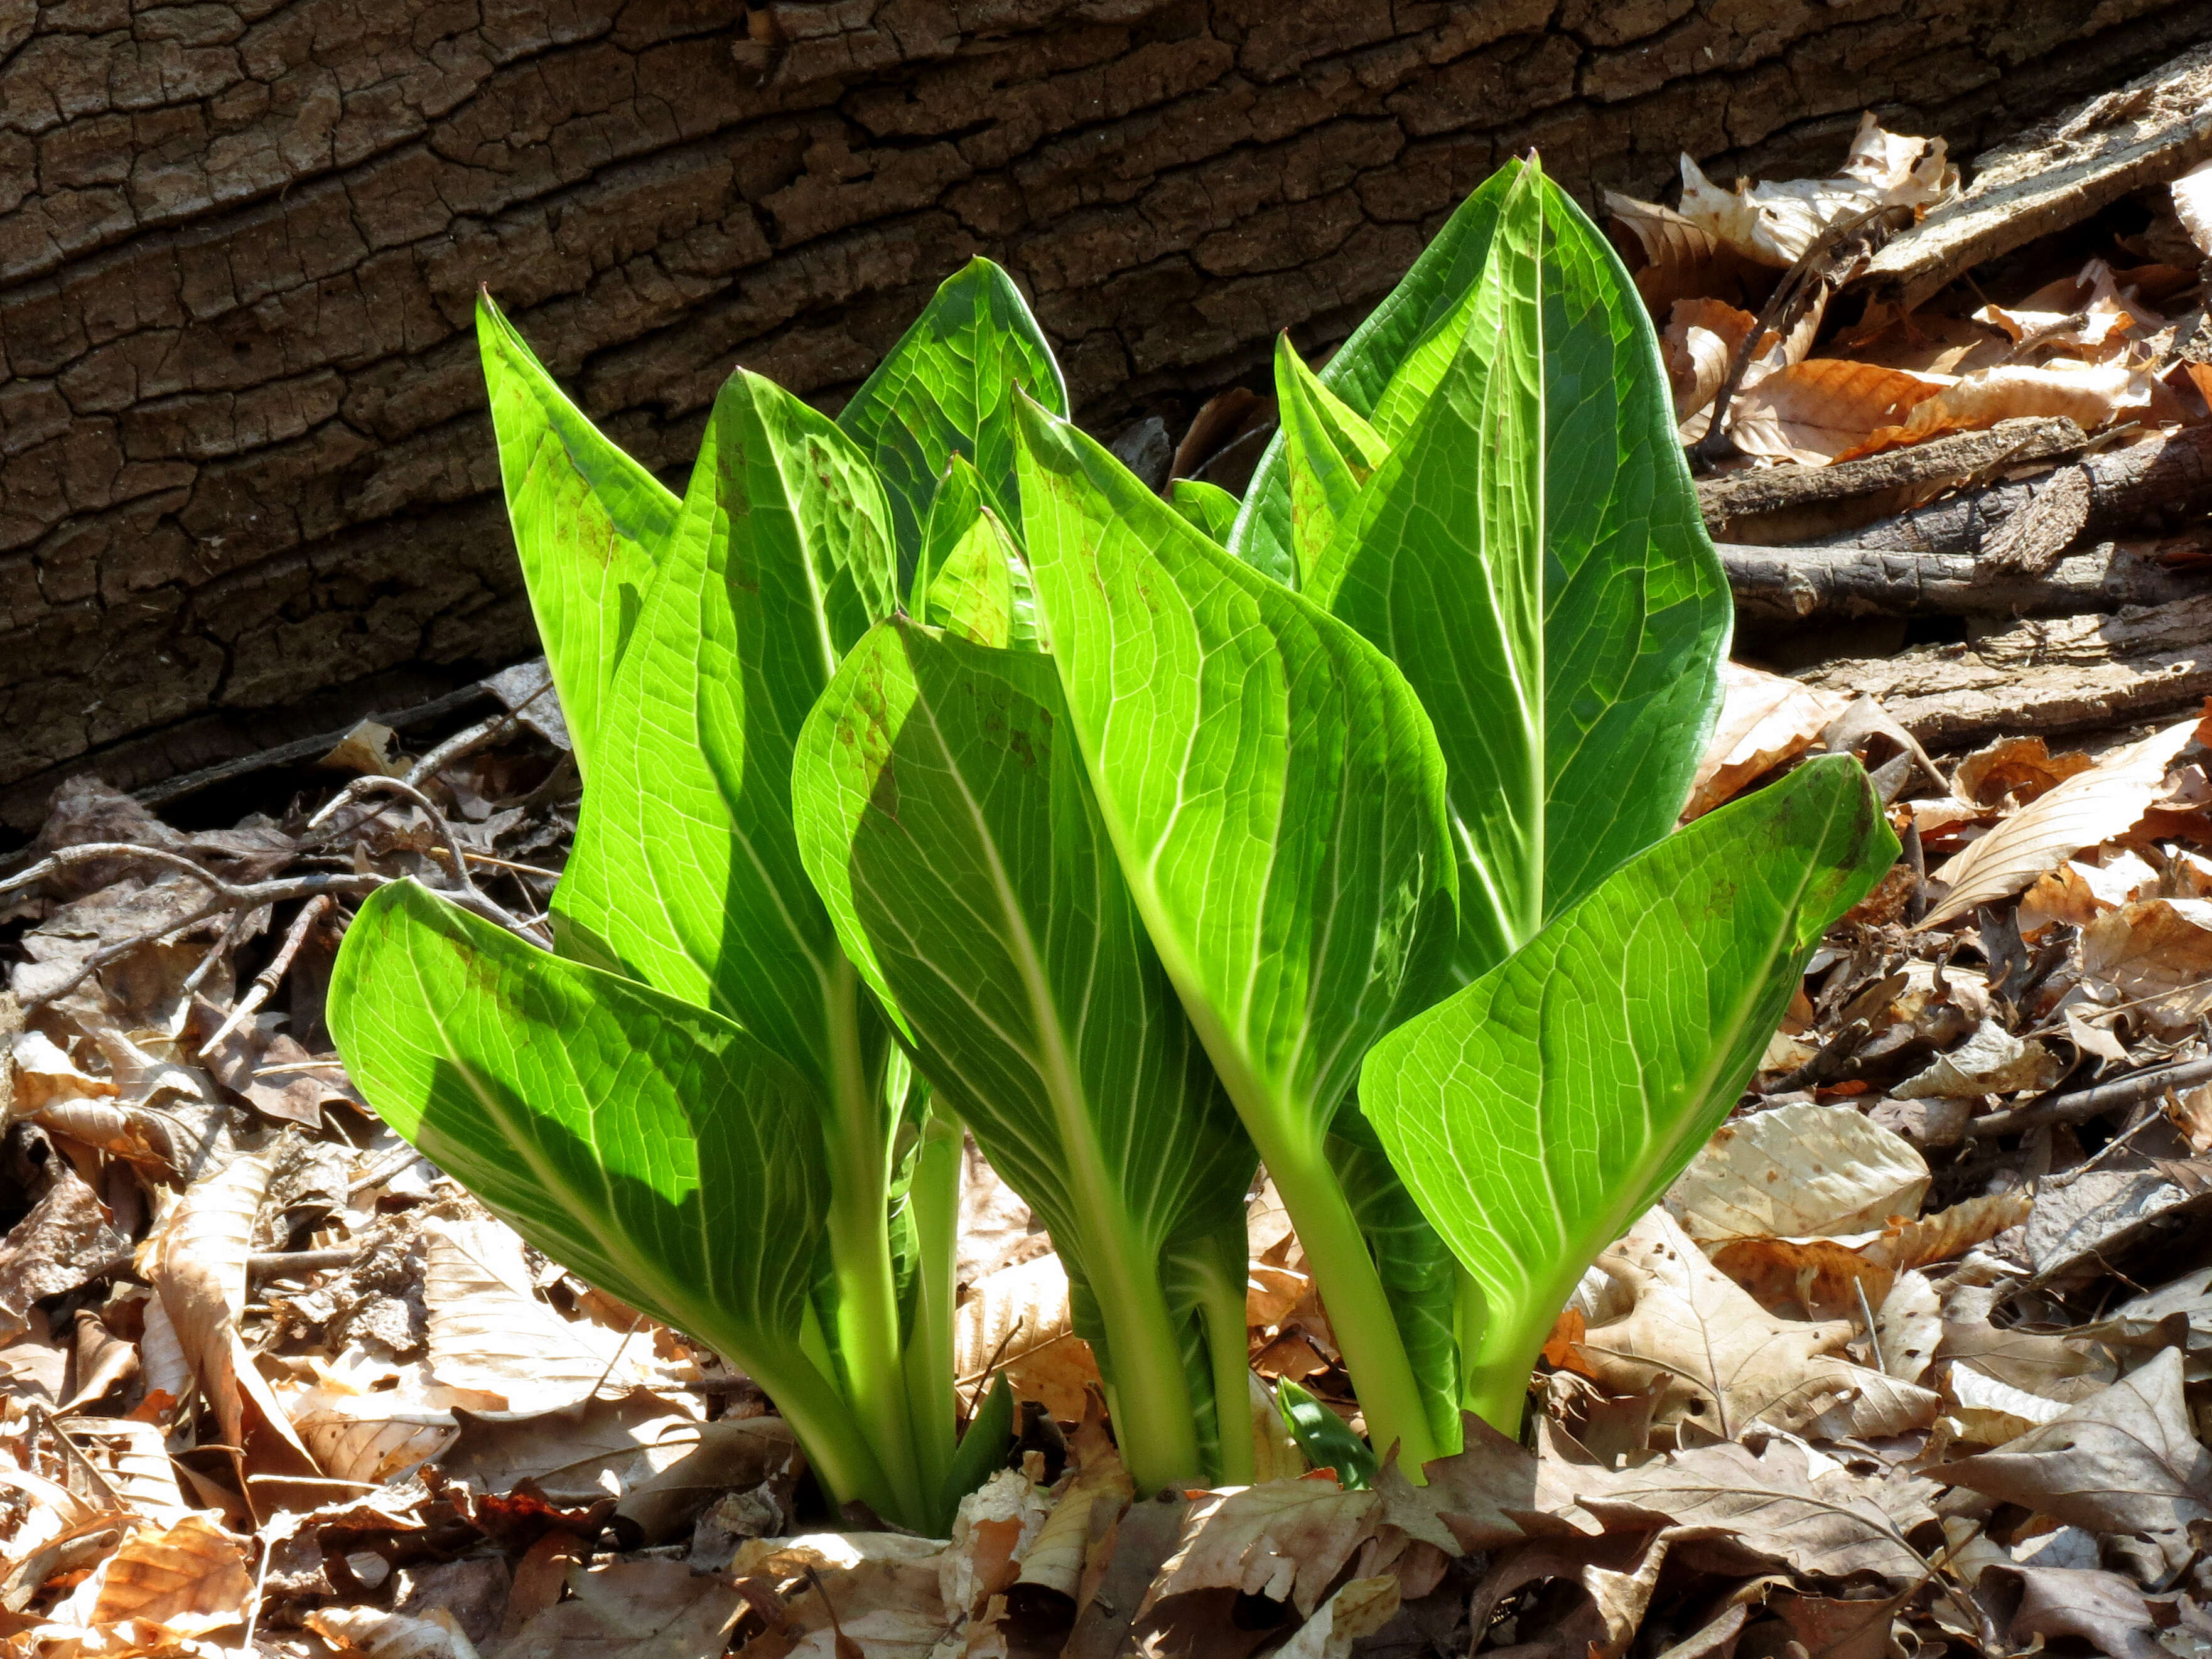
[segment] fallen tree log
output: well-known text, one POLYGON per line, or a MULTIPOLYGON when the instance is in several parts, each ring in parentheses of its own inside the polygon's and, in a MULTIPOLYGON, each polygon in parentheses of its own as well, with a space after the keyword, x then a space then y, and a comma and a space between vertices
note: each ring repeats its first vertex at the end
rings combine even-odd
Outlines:
POLYGON ((2212 594, 2110 615, 2023 621, 1965 644, 1917 647, 1883 658, 1831 662, 1796 676, 1815 687, 1877 697, 1891 717, 1929 749, 1956 749, 2005 735, 2055 736, 2179 712, 2212 695, 2212 594))
POLYGON ((2012 523, 2048 497, 2058 497, 2067 506, 2066 520, 2081 532, 2100 534, 2145 526, 2169 526, 2212 508, 2212 427, 2197 427, 2149 436, 2060 465, 2032 478, 1965 491, 1842 536, 1814 543, 1924 554, 1960 554, 1981 552, 2012 523))
POLYGON ((1923 554, 1863 547, 1772 548, 1722 542, 1717 546, 1742 622, 1771 625, 1881 616, 2062 616, 2161 604, 2203 593, 2208 584, 2202 574, 2168 569, 2107 542, 2063 559, 2041 576, 2001 566, 1971 554, 1923 554))
POLYGON ((955 266, 980 251, 1008 265, 1060 345, 1080 415, 1107 432, 1253 376, 1280 328, 1314 349, 1338 341, 1395 279, 1449 208, 1508 154, 1533 144, 1570 189, 1661 190, 1686 150, 1723 176, 1826 173, 1866 106, 1964 154, 2209 39, 2212 16, 2192 0, 2127 0, 2091 9, 2050 0, 1896 0, 1845 9, 1758 0, 1722 9, 1520 0, 1396 6, 1370 0, 1013 0, 951 9, 921 0, 803 0, 473 11, 412 0, 301 0, 167 9, 155 22, 96 1, 0 9, 0 821, 27 830, 72 767, 129 789, 446 692, 532 648, 500 506, 469 328, 475 288, 486 282, 586 409, 651 466, 680 478, 716 385, 739 360, 834 407, 955 266))

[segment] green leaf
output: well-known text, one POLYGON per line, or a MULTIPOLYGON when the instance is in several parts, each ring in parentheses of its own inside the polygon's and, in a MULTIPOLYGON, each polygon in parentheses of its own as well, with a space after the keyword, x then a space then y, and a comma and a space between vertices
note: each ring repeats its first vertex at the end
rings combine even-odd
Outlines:
POLYGON ((330 1021, 351 1076, 384 1120, 536 1244, 597 1286, 711 1346, 761 1380, 805 1440, 808 1455, 841 1494, 890 1501, 880 1468, 834 1389, 797 1353, 809 1280, 807 1251, 789 1247, 822 1228, 829 1195, 808 1085, 777 1057, 724 1018, 628 980, 542 952, 409 881, 373 893, 348 927, 330 988, 330 1021))
POLYGON ((1070 717, 1108 830, 1146 928, 1316 1262, 1345 1349, 1368 1349, 1358 1385, 1377 1432, 1406 1438, 1409 1455, 1429 1445, 1423 1404, 1370 1259, 1325 1154, 1324 1139, 1369 1043, 1433 992, 1452 937, 1455 875, 1444 814, 1442 770, 1428 719, 1395 667, 1357 634, 1198 533, 1089 438, 1028 403, 1020 411, 1025 540, 1070 717))
POLYGON ((1297 1384, 1285 1376, 1277 1381, 1277 1403, 1279 1413, 1310 1465, 1317 1469, 1333 1469, 1340 1485, 1349 1491, 1370 1489, 1379 1466, 1375 1454, 1343 1419, 1297 1384))
MULTIPOLYGON (((1463 201, 1396 286, 1334 354, 1317 378, 1356 413, 1372 418, 1392 378, 1423 343, 1448 330, 1484 265, 1496 218, 1514 173, 1510 163, 1463 201)), ((1294 580, 1292 518, 1287 474, 1287 439, 1279 433, 1267 449, 1247 490, 1229 548, 1243 560, 1286 583, 1294 580)))
POLYGON ((1282 427, 1288 446, 1293 548, 1301 586, 1311 590, 1317 561, 1376 469, 1386 459, 1389 451, 1375 428, 1322 384, 1291 347, 1287 333, 1279 336, 1274 366, 1282 427))
POLYGON ((827 917, 801 866, 791 826, 790 764, 799 729, 845 651, 893 606, 886 508, 871 469, 833 424, 769 382, 741 371, 717 397, 678 524, 609 700, 606 764, 587 789, 576 847, 552 905, 565 947, 732 1018, 828 1088, 841 1039, 831 1028, 834 982, 847 970, 827 917))
MULTIPOLYGON (((956 544, 932 577, 922 613, 929 625, 943 627, 975 645, 1005 650, 1013 643, 1016 622, 1013 571, 1022 567, 1021 554, 994 512, 982 507, 966 535, 956 544)), ((1033 596, 1029 621, 1033 630, 1033 596)))
POLYGON ((955 453, 971 459, 980 475, 984 500, 1009 523, 1019 523, 1010 398, 1017 386, 1062 416, 1067 410, 1066 390, 1057 364, 1026 303, 1004 270, 979 257, 945 282, 925 311, 845 406, 837 422, 870 455, 889 493, 892 528, 902 578, 909 577, 919 555, 932 499, 955 453))
MULTIPOLYGON (((1543 358, 1539 263, 1542 200, 1533 169, 1525 169, 1503 205, 1465 334, 1432 397, 1311 567, 1306 592, 1390 654, 1432 714, 1446 763, 1460 865, 1460 941, 1454 966, 1463 980, 1504 958, 1541 924, 1546 841, 1543 358)), ((1292 499, 1319 492, 1302 481, 1294 456, 1292 499)))
POLYGON ((1517 1433, 1528 1376, 1547 1332, 1587 1265, 1661 1195, 1731 1111, 1821 932, 1869 891, 1893 860, 1898 845, 1856 760, 1835 756, 1811 762, 1768 789, 1700 819, 1627 863, 1503 965, 1387 1036, 1366 1058, 1358 1098, 1390 1158, 1480 1290, 1486 1317, 1470 1359, 1470 1404, 1503 1432, 1517 1433))
POLYGON ((1234 525, 1239 507, 1237 498, 1218 486, 1193 479, 1176 479, 1171 487, 1170 505, 1185 520, 1216 542, 1224 544, 1234 525))
POLYGON ((665 542, 676 521, 678 500, 640 464, 605 438, 565 395, 485 293, 476 313, 480 354, 492 412, 511 525, 540 636, 581 768, 587 776, 599 751, 600 709, 665 542))
POLYGON ((943 1490, 941 1509, 956 1511, 960 1499, 982 1485, 1005 1462, 1012 1445, 1014 1398, 1004 1372, 996 1377, 988 1393, 962 1437, 943 1490))
POLYGON ((1729 596, 1674 443, 1667 384, 1639 299, 1604 239, 1530 163, 1519 171, 1493 221, 1486 268, 1464 310, 1464 329, 1438 382, 1322 555, 1308 591, 1392 656, 1437 720, 1462 857, 1459 979, 1485 972, 1623 860, 1668 831, 1678 813, 1718 699, 1717 671, 1732 621, 1729 596))
POLYGON ((921 558, 909 588, 908 612, 936 626, 953 626, 976 642, 1025 650, 1038 649, 1034 591, 1026 560, 1004 521, 986 505, 976 470, 963 457, 955 456, 930 507, 921 558), (957 562, 961 569, 951 579, 957 585, 939 594, 934 590, 939 573, 957 562), (984 637, 998 627, 1000 577, 994 560, 1004 569, 1003 637, 984 637), (956 625, 956 610, 969 620, 956 625), (982 608, 969 617, 969 609, 982 608))
POLYGON ((848 658, 803 735, 793 776, 801 850, 851 956, 901 1020, 934 1096, 955 1109, 1001 1174, 1042 1217, 1094 1318, 1085 1321, 1113 1392, 1118 1440, 1140 1486, 1205 1479, 1195 1428, 1212 1379, 1200 1347, 1194 1388, 1183 1340, 1200 1323, 1194 1298, 1166 1294, 1161 1263, 1180 1240, 1237 1229, 1255 1158, 1139 923, 1091 798, 1049 658, 982 648, 902 617, 878 626, 848 658))

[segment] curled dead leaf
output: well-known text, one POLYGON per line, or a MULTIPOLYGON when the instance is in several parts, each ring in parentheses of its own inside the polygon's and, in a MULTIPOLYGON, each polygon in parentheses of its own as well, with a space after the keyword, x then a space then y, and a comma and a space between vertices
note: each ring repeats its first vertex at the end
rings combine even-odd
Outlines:
POLYGON ((1841 359, 1813 358, 1774 370, 1738 397, 1727 430, 1744 454, 1820 466, 1859 449, 1881 432, 1898 427, 1945 389, 1931 380, 1893 369, 1841 359))
POLYGON ((1682 817, 1686 822, 1726 802, 1768 770, 1808 750, 1847 705, 1850 699, 1731 661, 1721 664, 1724 704, 1693 777, 1682 817))

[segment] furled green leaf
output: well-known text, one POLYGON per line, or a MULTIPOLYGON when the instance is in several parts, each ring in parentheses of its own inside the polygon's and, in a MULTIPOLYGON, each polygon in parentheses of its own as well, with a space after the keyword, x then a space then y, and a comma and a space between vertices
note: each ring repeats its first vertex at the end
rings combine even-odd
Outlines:
POLYGON ((1731 615, 1727 590, 1674 441, 1667 384, 1639 300, 1606 241, 1529 163, 1520 170, 1493 220, 1486 263, 1441 378, 1323 554, 1307 590, 1396 660, 1437 722, 1462 862, 1458 976, 1464 982, 1487 970, 1620 862, 1667 832, 1678 813, 1714 709, 1731 615))
POLYGON ((1450 944, 1455 874, 1444 814, 1440 760, 1428 720, 1395 667, 1357 634, 1198 533, 1090 439, 1028 403, 1020 407, 1025 540, 1070 717, 1108 830, 1146 927, 1316 1262, 1346 1277, 1323 1290, 1346 1351, 1371 1349, 1359 1386, 1377 1432, 1407 1436, 1409 1452, 1428 1445, 1425 1408, 1364 1243, 1325 1157, 1325 1135, 1370 1042, 1432 995, 1450 944))
MULTIPOLYGON (((1411 354, 1449 326, 1483 267, 1498 214, 1513 173, 1510 164, 1466 198, 1395 287, 1334 354, 1317 378, 1358 415, 1372 417, 1389 382, 1411 354)), ((1229 548, 1243 560, 1285 583, 1294 581, 1292 517, 1286 468, 1288 440, 1279 433, 1267 448, 1248 487, 1229 548)))
POLYGON ((1194 479, 1177 479, 1171 487, 1170 504, 1185 520, 1218 543, 1224 543, 1234 525, 1239 506, 1237 498, 1218 486, 1194 479))
POLYGON ((740 372, 718 397, 680 517, 609 700, 606 763, 587 789, 577 845, 553 904, 564 946, 732 1017, 827 1088, 842 1039, 830 1027, 848 969, 799 858, 791 827, 790 764, 799 729, 845 651, 894 606, 885 506, 872 471, 845 436, 817 413, 760 377, 740 372))
POLYGON ((1017 387, 1062 416, 1067 410, 1065 386, 1052 353, 1020 293, 1003 269, 979 257, 943 283, 929 306, 845 406, 838 423, 872 459, 887 488, 902 578, 909 577, 917 559, 932 499, 953 454, 969 457, 979 472, 985 500, 1009 523, 1018 523, 1010 397, 1017 387))
POLYGON ((921 556, 910 585, 909 613, 936 626, 950 626, 978 643, 1027 650, 1039 648, 1033 589, 1026 560, 1004 521, 985 504, 979 476, 964 457, 955 457, 932 505, 925 529, 921 556), (939 592, 939 574, 955 564, 959 567, 939 592))
MULTIPOLYGON (((878 626, 848 657, 801 737, 793 779, 801 850, 851 956, 901 1018, 935 1096, 954 1108, 1000 1172, 1043 1219, 1092 1318, 1085 1322, 1111 1386, 1122 1454, 1146 1487, 1206 1478, 1194 1430, 1212 1382, 1202 1347, 1188 1367, 1183 1339, 1200 1318, 1193 1301, 1167 1295, 1162 1259, 1182 1239, 1240 1229, 1255 1154, 1141 927, 1093 802, 1048 657, 982 648, 902 617, 878 626)), ((1241 1372, 1244 1350, 1240 1317, 1235 1350, 1241 1372)))
POLYGON ((1340 1416, 1287 1376, 1277 1382, 1277 1405, 1282 1417, 1309 1463, 1316 1469, 1332 1469, 1345 1489, 1369 1489, 1379 1468, 1373 1450, 1340 1416))
POLYGON ((957 1450, 944 1486, 942 1508, 956 1511, 960 1499, 976 1489, 1004 1464, 1012 1444, 1014 1401, 1011 1387, 1003 1371, 995 1377, 989 1390, 959 1441, 957 1450))
POLYGON ((772 1052, 723 1017, 629 980, 537 949, 409 881, 372 894, 349 926, 330 987, 330 1021, 353 1079, 385 1121, 548 1253, 596 1285, 710 1345, 761 1380, 805 1441, 810 1456, 842 1494, 890 1502, 878 1464, 832 1387, 799 1354, 810 1253, 790 1246, 822 1228, 829 1195, 810 1086, 772 1052))
POLYGON ((1288 448, 1293 550, 1301 587, 1311 590, 1316 562, 1375 469, 1386 459, 1389 450, 1374 427, 1325 386, 1299 357, 1285 334, 1278 338, 1275 368, 1282 427, 1288 448))
POLYGON ((537 624, 581 769, 588 775, 599 749, 600 708, 678 510, 678 498, 599 431, 567 397, 485 293, 479 300, 477 316, 479 348, 497 439, 510 521, 537 624))
POLYGON ((1553 1323, 1588 1263, 1662 1193, 1729 1113, 1778 1021, 1812 947, 1838 916, 1864 895, 1894 858, 1897 845, 1855 760, 1836 756, 1811 762, 1773 786, 1708 815, 1638 855, 1496 969, 1387 1036, 1366 1058, 1358 1099, 1392 1160, 1480 1291, 1486 1319, 1472 1352, 1470 1403, 1501 1431, 1516 1433, 1528 1371, 1553 1323))

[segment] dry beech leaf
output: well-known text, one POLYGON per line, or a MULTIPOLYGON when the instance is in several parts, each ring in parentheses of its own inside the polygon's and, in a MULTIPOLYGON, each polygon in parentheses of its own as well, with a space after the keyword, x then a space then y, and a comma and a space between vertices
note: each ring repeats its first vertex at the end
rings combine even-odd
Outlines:
POLYGON ((1686 822, 1724 802, 1766 771, 1808 750, 1848 705, 1849 699, 1802 685, 1796 681, 1729 661, 1721 664, 1724 703, 1692 779, 1682 818, 1686 822))
POLYGON ((52 1159, 48 1189, 0 1242, 0 1341, 11 1340, 27 1329, 33 1303, 79 1289, 91 1275, 113 1258, 129 1254, 131 1242, 112 1226, 109 1208, 68 1162, 52 1159))
POLYGON ((1668 1192, 1664 1203, 1691 1238, 1703 1244, 1733 1238, 1850 1234, 1879 1227, 1893 1216, 1917 1216, 1931 1178, 1925 1159, 1910 1144, 1849 1106, 1798 1104, 1773 1108, 1722 1126, 1668 1192))
POLYGON ((1841 359, 1813 358, 1774 370, 1739 397, 1727 431, 1741 451, 1753 457, 1822 465, 1866 443, 1881 431, 1899 427, 1920 406, 1945 389, 1929 380, 1899 371, 1841 359))
POLYGON ((2030 1195, 2022 1190, 1970 1199, 1918 1220, 1890 1225, 1879 1237, 1862 1245, 1862 1253, 1881 1264, 1901 1271, 1951 1259, 2025 1221, 2033 1204, 2030 1195))
POLYGON ((167 1528, 145 1528, 131 1534, 95 1575, 99 1589, 84 1622, 97 1626, 131 1619, 153 1620, 181 1636, 194 1636, 242 1623, 252 1588, 245 1542, 223 1531, 204 1516, 188 1513, 167 1528))
POLYGON ((2003 738, 1962 758, 1954 769, 1950 785, 1957 799, 1970 805, 1988 808, 2025 805, 2076 773, 2093 769, 2097 763, 2086 754, 2073 750, 2051 756, 2042 737, 2003 738))
POLYGON ((1945 199, 1955 191, 1956 173, 1947 163, 1945 141, 1887 132, 1869 114, 1863 119, 1838 177, 1751 185, 1740 181, 1733 193, 1714 185, 1686 154, 1681 156, 1681 214, 1749 259, 1779 269, 1794 265, 1829 227, 1884 206, 1928 207, 1945 199))
POLYGON ((1954 1361, 1947 1367, 1942 1390, 1948 1411, 1960 1425, 1960 1439, 1990 1447, 2001 1446, 2066 1413, 2067 1404, 2015 1387, 1992 1377, 1964 1361, 1954 1361))
POLYGON ((477 1396, 477 1408, 533 1414, 560 1409, 594 1396, 619 1395, 650 1381, 672 1380, 653 1357, 653 1333, 641 1330, 629 1335, 588 1322, 567 1320, 533 1293, 518 1237, 500 1223, 439 1220, 425 1223, 426 1258, 423 1292, 428 1311, 429 1371, 435 1383, 477 1396))
POLYGON ((2183 1137, 2192 1153, 2201 1157, 2212 1151, 2212 1085, 2205 1085, 2167 1094, 2163 1109, 2166 1115, 2183 1137))
POLYGON ((161 1428, 155 1424, 133 1419, 77 1416, 58 1420, 58 1425, 100 1470, 131 1513, 164 1526, 173 1524, 194 1511, 185 1501, 161 1428))
POLYGON ((1660 1390, 1654 1426, 1734 1440, 1758 1423, 1795 1433, 1839 1405, 1846 1406, 1851 1434, 1895 1434, 1932 1423, 1939 1403, 1935 1394, 1853 1364, 1839 1355, 1854 1332, 1849 1322, 1812 1323, 1776 1318, 1707 1259, 1664 1208, 1654 1208, 1597 1264, 1634 1299, 1626 1315, 1591 1324, 1576 1352, 1583 1370, 1620 1395, 1660 1390))
POLYGON ((452 1446, 461 1432, 453 1406, 481 1403, 474 1394, 460 1395, 432 1381, 428 1364, 390 1365, 373 1360, 364 1350, 355 1347, 330 1362, 315 1362, 318 1378, 312 1385, 279 1390, 288 1414, 302 1440, 331 1478, 376 1485, 399 1479, 452 1446))
POLYGON ((1933 1359, 1942 1337, 1942 1323, 1940 1297, 1928 1277, 1914 1269, 1899 1273, 1891 1289, 1876 1311, 1875 1331, 1886 1373, 1905 1382, 1918 1382, 1933 1359))
POLYGON ((2197 733, 2198 719, 2169 726, 2112 755, 2093 769, 2066 778, 1932 873, 1951 889, 1919 925, 1924 929, 1966 913, 1977 905, 2014 895, 2082 850, 2127 833, 2161 791, 2167 767, 2197 733))
POLYGON ((1022 1555, 1017 1583, 1037 1585, 1073 1599, 1077 1598, 1091 1559, 1093 1544, 1103 1533, 1103 1524, 1117 1517, 1133 1496, 1133 1485, 1106 1429, 1097 1396, 1088 1402, 1085 1418, 1069 1443, 1073 1468, 1059 1489, 1042 1527, 1022 1555))
POLYGON ((1198 1589, 1226 1589, 1292 1602, 1302 1616, 1310 1616, 1328 1585, 1372 1532, 1383 1501, 1378 1492, 1343 1491, 1332 1475, 1318 1472, 1298 1480, 1274 1481, 1229 1492, 1206 1492, 1194 1502, 1176 1553, 1156 1579, 1139 1616, 1165 1597, 1198 1589))
POLYGON ((945 1613, 953 1617, 980 1615, 989 1598, 1006 1590, 1016 1580, 1027 1551, 1041 1535, 1051 1506, 1047 1494, 1018 1470, 1001 1468, 959 1503, 949 1547, 938 1561, 939 1594, 945 1613))
POLYGON ((2113 270, 2105 259, 2091 259, 2076 277, 2059 279, 2011 308, 1989 305, 1974 313, 1974 318, 2002 330, 2015 342, 2030 340, 2099 360, 2125 350, 2131 334, 2147 337, 2164 326, 2165 319, 2134 304, 2119 291, 2113 270))
POLYGON ((955 1371, 963 1389, 980 1392, 995 1362, 1018 1397, 1040 1401, 1057 1419, 1081 1420, 1088 1389, 1102 1382, 1088 1344, 1072 1331, 1067 1274, 1056 1255, 1048 1255, 1002 1269, 979 1282, 955 1311, 955 1371))
POLYGON ((716 1656, 725 1651, 731 1631, 749 1603, 720 1576, 693 1573, 681 1560, 617 1560, 596 1568, 573 1568, 568 1579, 571 1599, 540 1612, 499 1650, 507 1655, 588 1655, 592 1659, 673 1659, 674 1656, 716 1656))
POLYGON ((2174 211, 2189 238, 2206 259, 2212 260, 2212 159, 2198 164, 2172 181, 2169 187, 2174 211))
POLYGON ((2154 899, 2124 905, 2090 921, 2082 929, 2081 946, 2083 983, 2106 1002, 2125 1004, 2131 1017, 2168 1033, 2185 1030, 2212 1007, 2212 900, 2154 899))
POLYGON ((1937 1057, 1926 1069, 1892 1087, 1891 1093, 1898 1099, 1964 1099, 2051 1088, 2065 1075, 2069 1065, 2039 1040, 2017 1038, 1994 1020, 1985 1020, 1966 1040, 1952 1051, 1937 1057))
POLYGON ((1725 381, 1735 352, 1757 325, 1754 315, 1716 300, 1698 298, 1675 300, 1662 339, 1662 357, 1668 373, 1680 435, 1686 442, 1703 437, 1707 421, 1694 418, 1705 415, 1725 381))
POLYGON ((477 1652, 448 1609, 438 1608, 421 1616, 363 1607, 331 1607, 307 1613, 302 1622, 342 1652, 362 1652, 374 1659, 477 1659, 477 1652))
POLYGON ((1613 239, 1629 261, 1639 294, 1654 318, 1668 312, 1675 301, 1686 299, 1740 300, 1750 304, 1763 297, 1772 285, 1773 273, 1722 244, 1711 232, 1670 209, 1608 191, 1603 197, 1613 239))
POLYGON ((1867 1305, 1880 1305, 1893 1288, 1894 1271, 1841 1240, 1814 1237, 1730 1239, 1711 1250, 1712 1264, 1744 1289, 1764 1309, 1792 1320, 1858 1322, 1862 1295, 1867 1305))
POLYGON ((1845 461, 1923 441, 1952 432, 1987 429, 2007 419, 2051 416, 2070 418, 2086 432, 2098 429, 2128 410, 2148 409, 2155 393, 2150 377, 2120 362, 2095 365, 2058 360, 2043 366, 2004 365, 1975 371, 1912 406, 1901 421, 1882 424, 1857 443, 1828 458, 1845 461))
POLYGON ((2183 1393, 2183 1355, 2170 1347, 2112 1385, 1996 1450, 1939 1466, 1927 1472, 1940 1480, 2036 1511, 2094 1531, 2142 1538, 2157 1548, 2171 1571, 2179 1571, 2197 1553, 2189 1536, 2193 1527, 2212 1521, 2212 1454, 2193 1435, 2183 1393))

